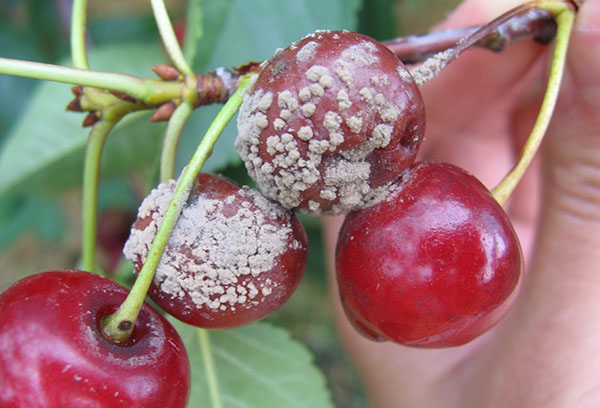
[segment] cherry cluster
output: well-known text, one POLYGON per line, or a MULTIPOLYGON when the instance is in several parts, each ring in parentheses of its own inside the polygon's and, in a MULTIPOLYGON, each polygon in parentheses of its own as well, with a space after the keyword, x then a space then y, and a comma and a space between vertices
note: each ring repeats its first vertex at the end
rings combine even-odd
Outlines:
MULTIPOLYGON (((105 320, 114 313, 125 300, 128 291, 109 279, 83 271, 58 270, 33 275, 18 282, 0 295, 0 346, 8 352, 0 353, 0 405, 10 407, 69 407, 92 406, 115 407, 186 407, 190 385, 190 369, 185 347, 177 332, 161 314, 147 304, 142 306, 130 337, 125 342, 117 342, 105 329, 105 320)), ((162 256, 148 295, 166 312, 184 322, 204 328, 230 328, 248 324, 264 317, 281 306, 292 294, 303 276, 307 255, 307 237, 302 225, 292 212, 262 196, 258 191, 243 187, 222 176, 200 173, 195 188, 183 209, 162 256)), ((132 260, 136 271, 140 271, 175 190, 176 181, 158 185, 142 203, 124 250, 126 257, 132 260)))
POLYGON ((236 146, 251 176, 264 194, 287 208, 311 214, 347 214, 338 239, 336 254, 337 280, 343 306, 350 320, 361 333, 374 340, 387 340, 418 347, 440 347, 464 344, 488 330, 503 316, 520 278, 522 264, 520 245, 508 217, 489 191, 472 175, 450 164, 433 162, 413 163, 424 135, 425 115, 422 98, 411 74, 390 50, 378 42, 359 34, 342 31, 318 31, 280 51, 262 67, 240 110, 236 146))
MULTIPOLYGON (((476 178, 454 165, 436 162, 414 162, 425 130, 424 104, 411 73, 387 47, 365 36, 347 31, 318 31, 280 51, 263 64, 246 94, 238 118, 239 136, 234 144, 261 193, 218 175, 201 174, 182 210, 157 267, 148 295, 156 304, 181 321, 204 328, 231 328, 254 322, 280 307, 298 286, 306 266, 307 236, 294 211, 315 215, 346 214, 336 249, 337 280, 343 306, 352 324, 368 338, 421 347, 443 347, 464 344, 488 330, 504 315, 520 279, 522 256, 517 236, 501 206, 476 178)), ((53 271, 28 277, 0 294, 0 345, 10 352, 0 354, 0 406, 88 406, 90 401, 102 402, 102 406, 184 407, 189 393, 189 367, 184 346, 174 328, 153 308, 144 304, 127 341, 117 343, 104 329, 104 321, 123 301, 128 291, 106 278, 80 271, 53 271)), ((159 185, 142 203, 124 251, 139 274, 176 189, 176 180, 159 185)))

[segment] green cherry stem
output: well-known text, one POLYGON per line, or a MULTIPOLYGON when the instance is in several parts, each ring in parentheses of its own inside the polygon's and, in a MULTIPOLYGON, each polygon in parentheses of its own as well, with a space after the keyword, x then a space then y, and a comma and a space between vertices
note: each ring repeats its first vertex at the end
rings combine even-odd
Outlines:
POLYGON ((169 207, 164 216, 161 224, 153 241, 148 254, 135 282, 128 296, 116 312, 106 318, 103 323, 103 329, 107 335, 117 342, 126 342, 130 337, 136 320, 163 252, 171 233, 195 183, 203 165, 212 152, 213 147, 224 129, 241 105, 244 93, 250 82, 248 77, 242 77, 238 83, 238 87, 236 91, 225 104, 213 121, 179 180, 169 207))
POLYGON ((92 272, 96 270, 96 259, 95 255, 97 230, 97 205, 100 164, 103 148, 107 137, 109 133, 115 126, 115 122, 104 120, 100 120, 91 129, 86 149, 84 169, 82 207, 82 248, 81 269, 92 272))
POLYGON ((172 62, 179 71, 186 76, 192 76, 195 75, 185 59, 178 42, 164 3, 163 0, 151 0, 151 3, 154 15, 163 43, 172 62))
POLYGON ((214 361, 212 357, 210 338, 209 330, 198 328, 198 332, 203 360, 210 399, 212 403, 212 408, 222 408, 222 405, 219 390, 218 381, 214 361))
POLYGON ((204 24, 202 12, 203 8, 201 2, 195 1, 197 2, 191 2, 187 8, 185 37, 183 43, 183 51, 185 59, 193 67, 197 54, 197 45, 204 33, 204 24))
POLYGON ((29 61, 16 60, 5 58, 0 58, 0 73, 18 76, 86 86, 108 89, 123 92, 130 94, 140 94, 144 87, 142 80, 128 75, 102 72, 90 70, 29 61))
POLYGON ((182 83, 153 80, 145 80, 129 75, 60 66, 36 62, 18 60, 0 57, 0 74, 4 74, 72 84, 100 88, 124 93, 147 104, 154 105, 166 102, 179 96, 184 86, 182 83))
POLYGON ((564 3, 561 7, 554 2, 549 2, 549 10, 556 14, 557 31, 555 47, 547 85, 542 104, 534 126, 522 150, 519 160, 511 170, 492 191, 493 196, 503 206, 506 202, 532 160, 545 134, 551 119, 556 103, 564 70, 569 40, 575 17, 575 12, 564 3))
POLYGON ((71 49, 73 64, 74 68, 89 69, 87 58, 86 47, 86 26, 87 18, 86 14, 87 4, 87 0, 74 0, 72 9, 71 30, 71 49))
POLYGON ((99 121, 95 123, 91 129, 88 139, 85 156, 83 180, 82 215, 82 243, 81 268, 88 271, 96 271, 96 264, 97 206, 100 167, 103 150, 107 136, 120 120, 129 113, 137 111, 139 107, 136 104, 122 101, 118 97, 95 88, 86 88, 84 92, 84 103, 96 104, 103 107, 100 111, 95 113, 99 117, 99 121))
POLYGON ((160 182, 162 183, 174 178, 175 165, 176 159, 177 149, 182 131, 188 118, 189 118, 194 108, 192 104, 187 101, 183 101, 175 110, 169 120, 165 133, 161 155, 160 168, 160 182))

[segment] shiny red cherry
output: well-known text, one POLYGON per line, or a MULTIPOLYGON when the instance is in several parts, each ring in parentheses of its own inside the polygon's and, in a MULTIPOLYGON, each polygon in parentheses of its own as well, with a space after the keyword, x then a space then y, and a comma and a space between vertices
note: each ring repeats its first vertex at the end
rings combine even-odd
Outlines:
POLYGON ((426 347, 457 346, 470 341, 491 328, 507 311, 521 274, 522 258, 517 236, 506 214, 487 189, 474 177, 458 167, 446 163, 422 162, 407 170, 387 199, 371 207, 348 214, 340 232, 336 255, 337 278, 343 305, 347 315, 360 332, 375 340, 388 340, 411 346, 426 347))
POLYGON ((32 275, 19 281, 0 294, 0 406, 4 408, 72 408, 104 407, 117 408, 167 408, 186 407, 190 385, 190 369, 186 351, 177 331, 158 313, 145 303, 135 324, 132 338, 127 344, 117 345, 106 339, 100 328, 101 318, 117 309, 129 291, 114 282, 98 275, 80 271, 57 270, 32 275))

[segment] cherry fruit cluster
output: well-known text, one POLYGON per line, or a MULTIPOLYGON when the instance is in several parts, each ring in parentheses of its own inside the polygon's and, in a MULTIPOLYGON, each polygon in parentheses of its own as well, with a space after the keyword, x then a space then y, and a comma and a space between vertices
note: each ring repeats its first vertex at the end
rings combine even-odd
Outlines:
POLYGON ((240 109, 236 146, 251 176, 265 195, 280 202, 284 207, 312 214, 347 214, 337 243, 336 258, 337 280, 343 306, 351 322, 367 337, 421 347, 440 347, 464 344, 491 328, 505 313, 520 277, 522 260, 519 242, 506 214, 487 189, 471 175, 453 165, 442 163, 414 163, 417 151, 423 139, 425 116, 422 98, 410 73, 392 52, 376 41, 359 34, 342 31, 318 31, 280 51, 262 66, 240 109))
MULTIPOLYGON (((306 267, 307 237, 293 210, 315 215, 346 214, 336 248, 337 280, 342 303, 350 321, 365 337, 421 347, 455 346, 468 342, 492 327, 506 312, 520 280, 522 257, 517 236, 501 206, 476 178, 452 164, 414 161, 425 130, 424 104, 410 72, 387 47, 365 36, 345 31, 318 31, 280 51, 262 65, 246 95, 238 116, 238 137, 235 143, 249 173, 263 194, 218 175, 200 174, 168 240, 148 293, 163 310, 184 322, 204 328, 231 328, 257 321, 281 306, 298 286, 306 267)), ((124 300, 128 291, 108 279, 82 271, 52 271, 25 278, 0 294, 0 384, 0 406, 88 406, 91 400, 110 407, 185 407, 189 393, 189 367, 185 349, 176 331, 158 312, 144 304, 128 341, 119 343, 104 331, 104 321, 124 300)), ((142 204, 124 251, 139 274, 177 186, 175 180, 157 186, 142 204)))
MULTIPOLYGON (((125 342, 117 342, 106 330, 106 321, 125 300, 128 291, 111 280, 88 272, 61 270, 33 275, 16 283, 0 295, 0 344, 3 351, 0 356, 0 405, 8 407, 73 407, 78 406, 129 407, 186 407, 190 385, 190 369, 185 347, 177 332, 161 314, 146 304, 141 308, 130 337, 125 342)), ((204 328, 231 328, 247 324, 262 318, 281 306, 292 294, 303 276, 307 254, 307 238, 304 229, 293 213, 262 196, 258 191, 239 186, 230 180, 218 175, 200 174, 195 187, 183 209, 162 256, 149 291, 150 297, 168 313, 184 322, 204 328)), ((150 247, 173 196, 176 184, 175 180, 158 186, 143 202, 124 250, 138 273, 143 266, 150 247)))

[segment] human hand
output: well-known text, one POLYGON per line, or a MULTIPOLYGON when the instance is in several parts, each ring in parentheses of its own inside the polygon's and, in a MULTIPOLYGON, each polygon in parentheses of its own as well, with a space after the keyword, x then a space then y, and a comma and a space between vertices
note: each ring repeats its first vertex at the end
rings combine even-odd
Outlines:
MULTIPOLYGON (((434 350, 413 349, 390 343, 376 343, 365 339, 352 328, 344 316, 335 285, 331 285, 340 332, 347 348, 362 374, 374 405, 378 407, 583 407, 600 405, 600 324, 596 324, 600 301, 600 140, 600 0, 587 0, 579 12, 570 45, 566 71, 554 117, 540 153, 515 191, 506 209, 518 232, 524 252, 526 267, 520 291, 512 310, 501 323, 485 335, 462 347, 434 350)), ((491 189, 514 163, 537 114, 545 83, 544 74, 551 48, 524 41, 497 55, 484 51, 469 51, 422 88, 427 114, 426 140, 421 149, 421 160, 442 160, 461 166, 475 175, 491 189)), ((486 22, 521 2, 506 0, 494 2, 467 0, 439 28, 462 27, 486 22)), ((326 218, 325 228, 330 270, 333 271, 333 252, 341 218, 326 218)))

